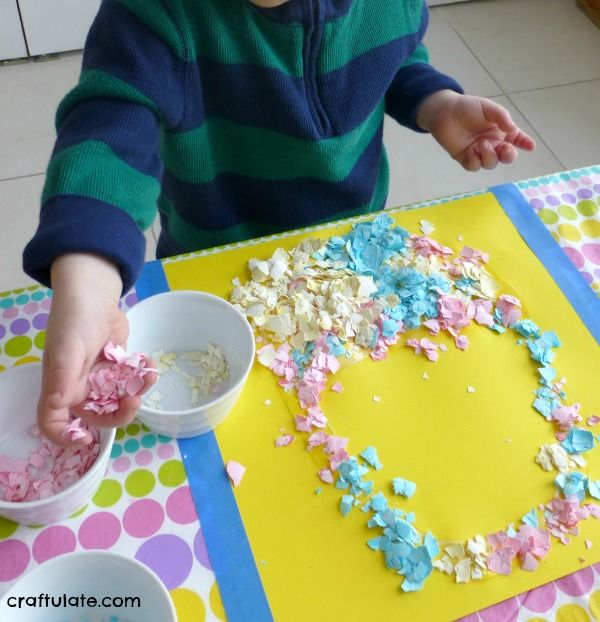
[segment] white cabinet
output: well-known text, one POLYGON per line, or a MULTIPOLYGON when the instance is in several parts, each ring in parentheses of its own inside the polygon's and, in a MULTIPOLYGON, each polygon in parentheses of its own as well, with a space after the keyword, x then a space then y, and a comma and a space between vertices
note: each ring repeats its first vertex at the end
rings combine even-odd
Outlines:
MULTIPOLYGON (((101 0, 0 0, 0 60, 55 53, 83 48, 87 33, 99 8, 101 0), (19 8, 21 16, 19 20, 19 8)), ((466 0, 427 0, 429 5, 447 4, 466 0)))
POLYGON ((16 0, 0 0, 0 61, 7 59, 24 57, 28 56, 22 29, 16 0))
POLYGON ((79 49, 83 47, 86 35, 99 8, 101 0, 18 0, 30 55, 38 55, 79 49))

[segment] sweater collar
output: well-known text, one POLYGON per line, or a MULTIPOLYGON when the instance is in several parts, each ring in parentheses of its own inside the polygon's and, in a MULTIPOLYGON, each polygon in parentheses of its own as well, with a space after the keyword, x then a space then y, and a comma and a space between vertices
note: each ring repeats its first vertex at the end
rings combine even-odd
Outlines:
POLYGON ((330 21, 342 17, 348 13, 354 0, 291 0, 279 6, 270 8, 259 7, 253 4, 252 7, 270 20, 280 23, 288 24, 295 23, 303 23, 307 22, 309 9, 318 1, 321 6, 321 13, 324 17, 324 21, 330 21))

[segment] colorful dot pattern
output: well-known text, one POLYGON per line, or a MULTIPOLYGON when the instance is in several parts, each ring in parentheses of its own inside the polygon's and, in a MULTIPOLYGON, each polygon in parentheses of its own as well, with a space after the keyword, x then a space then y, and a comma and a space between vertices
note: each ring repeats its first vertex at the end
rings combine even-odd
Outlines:
POLYGON ((523 594, 506 600, 473 614, 464 617, 455 622, 600 622, 600 564, 595 564, 523 594))
MULTIPOLYGON (((0 595, 28 569, 62 553, 89 548, 111 550, 134 557, 154 570, 169 590, 180 622, 226 621, 226 617, 190 492, 178 447, 172 439, 154 434, 135 421, 125 429, 118 429, 107 474, 100 488, 87 506, 63 523, 46 527, 22 526, 0 517, 0 595)), ((516 185, 588 283, 600 296, 600 165, 520 182, 516 185)), ((462 618, 460 622, 600 622, 600 563, 462 618)), ((0 372, 12 366, 41 360, 52 294, 45 288, 33 286, 28 288, 0 294, 0 372)), ((138 302, 133 290, 122 299, 121 305, 124 311, 138 302)))
MULTIPOLYGON (((153 433, 145 426, 135 421, 126 427, 118 430, 107 472, 101 485, 86 507, 61 523, 49 526, 24 526, 0 517, 0 596, 11 584, 36 565, 63 554, 86 549, 111 550, 136 559, 150 567, 161 579, 171 594, 180 622, 200 622, 225 620, 222 605, 178 447, 173 439, 153 433)), ((0 295, 0 372, 12 366, 41 360, 45 333, 52 296, 50 290, 36 286, 0 295)), ((127 309, 138 301, 135 292, 130 292, 122 301, 122 308, 127 309)))
POLYGON ((40 286, 32 286, 25 289, 21 289, 10 292, 0 293, 0 372, 11 366, 33 362, 40 361, 45 340, 45 332, 52 300, 52 291, 40 286))
POLYGON ((516 185, 523 195, 589 285, 600 297, 600 166, 591 167, 521 182, 516 185))

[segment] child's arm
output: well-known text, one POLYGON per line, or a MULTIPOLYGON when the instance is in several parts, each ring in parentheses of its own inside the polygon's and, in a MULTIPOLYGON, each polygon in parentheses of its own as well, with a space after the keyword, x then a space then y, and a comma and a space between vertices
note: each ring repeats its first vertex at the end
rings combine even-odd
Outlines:
POLYGON ((465 95, 461 86, 450 77, 439 72, 429 64, 428 51, 420 40, 424 34, 428 21, 428 10, 425 2, 416 1, 410 6, 421 11, 420 17, 421 25, 419 31, 415 34, 414 47, 411 54, 397 73, 386 94, 386 112, 401 124, 419 132, 430 132, 440 145, 468 171, 477 171, 482 167, 492 169, 500 162, 508 165, 517 158, 517 148, 530 151, 536 147, 533 139, 519 129, 503 107, 487 99, 465 95))
POLYGON ((468 171, 478 171, 481 167, 492 170, 498 163, 511 164, 517 157, 517 148, 529 151, 535 149, 535 141, 517 126, 506 109, 490 100, 478 97, 461 95, 449 90, 441 90, 426 98, 419 108, 416 121, 421 128, 430 132, 439 144, 458 162, 468 171))
MULTIPOLYGON (((56 115, 57 140, 48 169, 38 229, 24 252, 24 271, 55 291, 46 339, 39 418, 42 429, 52 440, 60 443, 69 409, 83 399, 85 382, 91 365, 109 339, 122 344, 127 336, 127 320, 117 306, 120 295, 132 286, 143 266, 146 244, 142 230, 150 226, 155 218, 162 166, 159 154, 160 133, 180 125, 185 113, 184 83, 187 67, 181 33, 162 0, 104 0, 87 39, 79 83, 63 100, 56 115)), ((116 418, 106 417, 97 423, 117 424, 133 416, 135 400, 128 400, 116 418)))
POLYGON ((109 259, 118 267, 125 292, 129 289, 142 269, 145 253, 145 240, 142 230, 149 228, 155 219, 163 167, 159 153, 161 131, 168 131, 180 124, 185 113, 184 83, 188 65, 178 54, 183 43, 177 39, 179 33, 161 0, 104 0, 86 41, 79 84, 62 100, 56 115, 57 139, 48 168, 43 194, 38 230, 24 251, 24 268, 27 273, 44 284, 49 285, 52 262, 62 254, 82 252, 96 254, 109 259))
MULTIPOLYGON (((415 40, 415 47, 412 53, 396 74, 386 93, 385 100, 386 113, 392 117, 400 124, 418 132, 423 132, 427 131, 417 123, 417 115, 424 101, 434 94, 443 91, 452 91, 458 94, 464 93, 461 85, 452 78, 438 71, 429 64, 429 55, 426 47, 421 43, 415 40)), ((427 8, 423 2, 422 9, 426 17, 427 8)), ((426 27, 427 21, 425 17, 424 21, 426 27)), ((420 35, 416 32, 415 37, 420 35)), ((420 36, 424 33, 423 29, 420 36)))
MULTIPOLYGON (((90 368, 95 362, 99 352, 108 342, 125 343, 128 335, 128 325, 125 314, 117 307, 123 284, 119 272, 115 265, 103 258, 89 254, 65 254, 52 263, 51 277, 54 295, 48 324, 43 363, 43 383, 38 408, 38 424, 44 434, 56 444, 67 446, 74 444, 64 436, 73 408, 84 400, 88 390, 87 379, 90 368)), ((139 395, 122 397, 118 411, 99 415, 80 409, 76 413, 92 425, 113 427, 125 425, 133 418, 140 403, 140 396, 153 382, 156 375, 150 374, 144 378, 144 387, 139 395)))

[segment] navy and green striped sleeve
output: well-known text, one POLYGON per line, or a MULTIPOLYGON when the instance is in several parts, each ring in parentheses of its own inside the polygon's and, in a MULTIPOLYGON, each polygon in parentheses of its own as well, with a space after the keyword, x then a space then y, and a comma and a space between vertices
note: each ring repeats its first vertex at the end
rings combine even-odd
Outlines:
POLYGON ((403 65, 396 74, 386 94, 386 113, 402 125, 419 132, 426 132, 416 124, 417 114, 421 103, 430 95, 440 90, 449 89, 462 94, 464 90, 456 80, 438 71, 429 64, 429 54, 422 40, 428 27, 429 15, 427 4, 423 1, 419 19, 419 23, 413 34, 411 52, 403 65))
POLYGON ((424 0, 297 0, 264 10, 245 0, 104 0, 87 42, 80 82, 62 103, 57 114, 58 137, 48 171, 39 228, 25 252, 24 263, 27 273, 47 284, 51 262, 63 252, 84 251, 101 254, 119 265, 127 288, 141 270, 144 254, 143 229, 152 223, 158 203, 163 231, 158 253, 185 252, 382 209, 388 189, 388 164, 382 141, 384 112, 413 129, 419 105, 430 93, 446 88, 462 91, 453 80, 433 70, 421 43, 428 21, 424 0))
POLYGON ((134 10, 141 3, 131 3, 127 0, 104 0, 87 38, 79 82, 60 104, 56 117, 57 139, 48 168, 38 230, 24 251, 24 269, 29 275, 45 284, 49 284, 51 263, 60 255, 71 252, 87 252, 101 255, 113 261, 120 268, 125 290, 132 285, 143 265, 145 253, 145 239, 142 231, 150 226, 155 218, 162 166, 158 153, 161 133, 177 126, 184 114, 184 63, 172 61, 183 54, 180 48, 175 55, 172 47, 179 46, 181 38, 159 0, 145 0, 154 21, 134 10))

